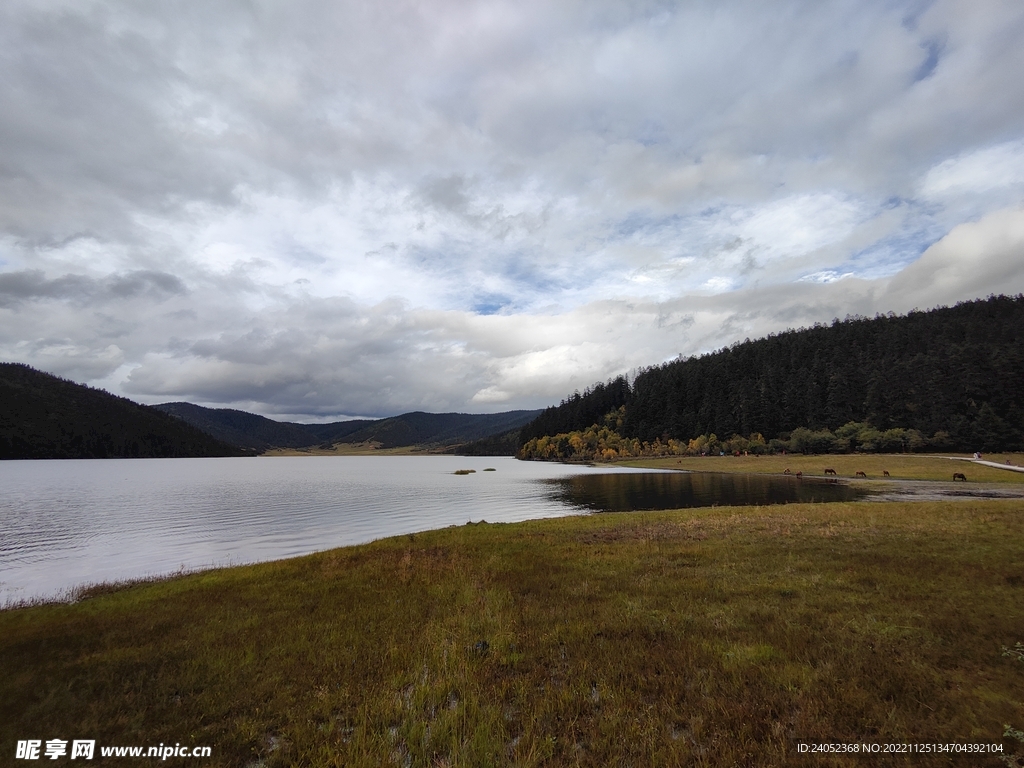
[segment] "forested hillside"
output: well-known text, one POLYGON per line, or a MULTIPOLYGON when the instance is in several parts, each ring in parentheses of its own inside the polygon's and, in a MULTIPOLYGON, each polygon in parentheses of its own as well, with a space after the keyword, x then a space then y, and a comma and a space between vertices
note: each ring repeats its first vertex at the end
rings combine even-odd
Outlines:
POLYGON ((587 389, 582 393, 576 392, 556 406, 548 407, 534 420, 520 430, 520 445, 533 438, 581 430, 601 421, 606 414, 619 408, 628 402, 630 395, 630 388, 625 377, 619 377, 606 383, 598 383, 587 389))
POLYGON ((518 410, 494 414, 474 414, 452 413, 435 414, 422 412, 413 412, 375 422, 338 440, 345 443, 375 442, 386 448, 415 445, 426 446, 448 446, 466 443, 497 435, 515 429, 519 429, 537 416, 537 411, 518 410))
POLYGON ((474 456, 515 456, 519 448, 520 429, 513 429, 506 432, 493 435, 460 445, 450 451, 455 455, 474 456))
POLYGON ((624 392, 620 436, 643 442, 689 441, 712 435, 723 441, 733 435, 788 441, 799 429, 803 449, 815 450, 807 431, 820 434, 819 449, 858 449, 858 434, 890 431, 902 434, 897 449, 1010 450, 1024 448, 1024 297, 1000 296, 926 312, 851 319, 740 343, 713 353, 654 366, 639 373, 630 387, 622 378, 567 399, 521 431, 520 445, 539 435, 582 430, 602 421, 593 415, 610 411, 609 390, 624 392))
POLYGON ((245 455, 244 451, 222 442, 179 420, 152 408, 18 364, 0 363, 0 459, 209 457, 245 455))

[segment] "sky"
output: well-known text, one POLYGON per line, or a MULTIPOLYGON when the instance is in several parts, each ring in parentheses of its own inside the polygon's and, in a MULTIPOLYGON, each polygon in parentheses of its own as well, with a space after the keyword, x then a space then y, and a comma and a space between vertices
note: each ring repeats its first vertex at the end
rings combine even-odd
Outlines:
POLYGON ((7 0, 0 10, 0 360, 20 362, 148 404, 181 400, 301 421, 387 416, 414 410, 479 413, 545 407, 597 381, 781 330, 1024 291, 1024 6, 1017 0, 800 2, 537 0, 94 2, 90 0, 7 0))

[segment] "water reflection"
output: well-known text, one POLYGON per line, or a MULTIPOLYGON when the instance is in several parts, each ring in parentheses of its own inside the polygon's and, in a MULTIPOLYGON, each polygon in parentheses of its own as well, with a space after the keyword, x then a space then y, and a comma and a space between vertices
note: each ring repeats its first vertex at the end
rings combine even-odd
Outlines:
POLYGON ((849 485, 817 479, 744 474, 674 472, 651 474, 607 474, 581 475, 549 480, 552 498, 575 507, 597 511, 651 510, 719 506, 767 505, 790 503, 850 501, 863 497, 864 492, 849 485))

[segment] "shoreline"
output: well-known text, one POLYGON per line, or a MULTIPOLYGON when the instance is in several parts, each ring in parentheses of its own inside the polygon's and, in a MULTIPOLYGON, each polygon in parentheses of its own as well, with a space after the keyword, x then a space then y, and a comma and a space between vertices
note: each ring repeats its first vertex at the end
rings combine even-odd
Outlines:
POLYGON ((808 455, 800 454, 749 456, 660 457, 624 459, 609 464, 649 468, 734 473, 769 474, 802 473, 804 477, 834 477, 859 482, 867 480, 922 480, 951 483, 953 472, 961 470, 952 461, 967 461, 973 464, 967 472, 968 485, 976 483, 991 483, 1013 485, 1024 484, 1024 473, 1003 471, 1009 468, 1004 462, 1009 459, 1013 465, 1024 464, 1024 454, 1018 453, 993 454, 993 461, 979 463, 967 454, 961 457, 944 454, 838 454, 808 455), (832 468, 837 475, 827 475, 823 470, 832 468), (863 472, 867 477, 858 478, 858 472, 863 472))
MULTIPOLYGON (((864 496, 847 502, 814 502, 818 504, 836 504, 873 505, 893 503, 921 503, 944 502, 956 503, 991 500, 1024 500, 1024 483, 977 482, 965 483, 947 481, 894 478, 876 478, 862 479, 839 477, 831 481, 868 490, 864 496)), ((266 560, 252 560, 237 562, 213 562, 171 570, 103 581, 86 581, 66 587, 54 593, 26 598, 10 599, 0 605, 0 612, 44 605, 75 604, 90 596, 169 580, 188 575, 208 573, 299 559, 334 550, 365 546, 390 539, 451 530, 464 524, 460 523, 418 530, 413 533, 390 534, 360 542, 266 560)), ((517 522, 506 522, 481 520, 464 525, 515 525, 551 519, 617 515, 634 515, 640 517, 652 514, 698 512, 724 508, 713 504, 705 507, 623 511, 573 509, 554 518, 536 517, 517 522)), ((749 474, 740 470, 727 471, 718 468, 684 469, 660 466, 643 466, 641 462, 632 461, 627 465, 656 470, 700 474, 749 474)), ((792 506, 790 502, 770 505, 739 505, 731 508, 738 510, 792 506)), ((828 479, 821 476, 803 476, 801 480, 820 484, 828 479)), ((624 466, 626 462, 618 462, 607 466, 624 466)), ((599 469, 602 464, 588 464, 599 469)), ((491 459, 512 457, 485 457, 491 459)), ((775 473, 781 477, 794 477, 775 473)))
MULTIPOLYGON (((955 462, 965 468, 971 482, 951 482, 952 457, 933 455, 810 456, 714 457, 683 457, 582 464, 546 462, 519 462, 510 457, 458 457, 428 453, 425 463, 451 462, 454 470, 464 465, 480 469, 488 462, 503 461, 511 471, 515 465, 548 464, 551 470, 569 474, 578 472, 599 473, 625 469, 726 474, 745 473, 779 475, 788 467, 794 472, 804 470, 803 480, 821 482, 826 478, 821 474, 824 462, 834 463, 839 474, 837 482, 871 492, 862 501, 869 503, 912 501, 917 502, 995 498, 1024 499, 1024 474, 1001 471, 1001 467, 976 466, 990 476, 985 479, 961 462, 955 462), (863 466, 871 476, 865 480, 851 477, 855 469, 863 466), (893 477, 878 478, 878 467, 889 466, 893 477), (922 477, 924 467, 933 477, 922 477), (871 459, 877 465, 873 468, 865 459, 871 459)), ((230 563, 260 561, 269 554, 248 555, 222 538, 218 549, 200 560, 185 552, 168 563, 150 564, 142 569, 101 568, 97 570, 78 568, 66 572, 70 578, 51 588, 38 587, 47 584, 46 579, 23 583, 11 570, 0 587, 0 600, 4 605, 60 598, 62 593, 122 579, 161 577, 183 566, 208 570, 230 563)), ((353 541, 324 541, 290 553, 268 553, 274 558, 299 556, 328 547, 376 540, 373 535, 353 541)), ((429 521, 430 529, 442 528, 454 521, 442 518, 429 521)), ((269 464, 261 473, 261 477, 280 474, 269 464)), ((461 519, 482 517, 495 520, 489 513, 481 512, 461 519)), ((425 518, 413 530, 426 530, 429 519, 425 518)), ((206 470, 220 476, 216 465, 211 463, 206 470)), ((406 455, 391 461, 412 461, 413 456, 406 455)), ((581 514, 580 510, 568 509, 561 514, 581 514)), ((365 456, 355 456, 352 460, 365 461, 365 456)), ((332 476, 344 467, 329 470, 332 476)), ((386 531, 375 536, 388 536, 386 531)), ((235 536, 244 535, 241 529, 235 536)))

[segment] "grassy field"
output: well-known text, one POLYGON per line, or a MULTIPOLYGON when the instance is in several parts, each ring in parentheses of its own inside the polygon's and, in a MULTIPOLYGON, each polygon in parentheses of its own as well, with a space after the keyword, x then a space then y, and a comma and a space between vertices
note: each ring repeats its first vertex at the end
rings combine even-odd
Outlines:
POLYGON ((1004 723, 1024 728, 1024 665, 1001 652, 1024 637, 1024 505, 1017 500, 890 504, 834 504, 710 509, 565 518, 508 525, 478 524, 407 536, 285 561, 213 571, 128 587, 96 589, 79 602, 0 611, 0 762, 13 765, 16 739, 96 739, 99 745, 211 745, 213 758, 166 763, 211 766, 541 766, 1003 765, 993 757, 799 758, 798 742, 1003 742, 1004 723))
MULTIPOLYGON (((969 481, 986 482, 1024 483, 1024 473, 998 469, 965 461, 954 461, 943 455, 915 454, 859 454, 813 455, 791 454, 789 455, 743 456, 675 457, 625 460, 622 465, 697 471, 752 473, 783 473, 786 469, 806 475, 823 476, 825 468, 834 468, 840 477, 854 478, 859 470, 872 479, 882 479, 884 470, 894 479, 951 481, 953 472, 965 473, 969 481)), ((1024 466, 1024 454, 984 454, 984 459, 1002 464, 1009 460, 1013 465, 1024 466)))

